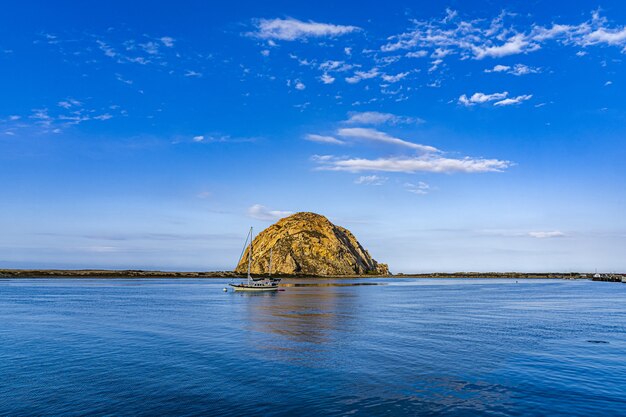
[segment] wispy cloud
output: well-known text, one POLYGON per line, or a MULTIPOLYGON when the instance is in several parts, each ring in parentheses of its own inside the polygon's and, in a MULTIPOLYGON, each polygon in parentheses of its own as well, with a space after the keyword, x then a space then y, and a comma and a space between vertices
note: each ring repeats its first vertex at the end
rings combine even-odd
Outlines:
POLYGON ((528 100, 532 98, 532 95, 521 95, 516 97, 508 98, 496 102, 495 101, 494 106, 503 106, 516 105, 528 100))
POLYGON ((48 133, 60 133, 65 129, 85 122, 96 121, 101 122, 109 120, 117 116, 125 114, 125 110, 121 110, 118 106, 108 106, 104 108, 95 107, 89 102, 92 100, 80 100, 73 98, 67 98, 56 102, 56 106, 37 108, 32 109, 29 114, 19 115, 12 115, 4 120, 0 120, 3 128, 7 129, 5 134, 12 135, 22 134, 27 132, 39 134, 48 133))
POLYGON ((381 78, 386 82, 391 83, 395 83, 400 81, 406 77, 411 73, 409 72, 401 72, 403 73, 398 73, 394 75, 385 74, 381 75, 381 78))
POLYGON ((517 76, 540 73, 542 69, 534 67, 530 67, 523 64, 517 64, 512 67, 505 65, 496 65, 490 69, 485 69, 485 73, 505 73, 517 76))
POLYGON ((338 145, 344 145, 347 143, 343 141, 336 138, 332 136, 321 135, 315 134, 308 134, 306 135, 305 136, 305 140, 311 141, 313 142, 329 144, 338 145))
POLYGON ((481 92, 475 93, 469 97, 464 94, 458 98, 458 103, 467 107, 479 104, 493 102, 493 105, 499 107, 519 104, 532 98, 533 96, 529 94, 516 96, 517 97, 508 97, 509 93, 505 91, 501 93, 486 94, 481 92))
POLYGON ((328 155, 314 159, 319 165, 318 170, 356 172, 394 172, 411 173, 422 172, 445 173, 470 173, 501 172, 513 165, 510 161, 494 159, 471 158, 469 157, 458 159, 432 156, 388 158, 369 159, 363 158, 337 158, 328 155))
POLYGON ((306 22, 292 18, 283 19, 277 18, 275 19, 259 19, 255 21, 256 31, 247 34, 261 39, 274 40, 291 41, 319 37, 334 37, 359 31, 361 29, 355 26, 322 23, 311 21, 306 22))
MULTIPOLYGON (((115 28, 109 28, 105 33, 75 33, 70 39, 54 35, 44 34, 42 40, 35 42, 49 45, 69 60, 74 60, 78 63, 101 64, 103 56, 106 61, 116 64, 123 65, 137 64, 143 67, 155 69, 161 71, 165 68, 169 68, 167 74, 178 75, 190 75, 184 69, 194 65, 200 66, 206 61, 207 56, 197 52, 188 50, 184 52, 177 48, 177 41, 172 36, 154 36, 147 34, 129 36, 129 31, 116 30, 115 28)), ((127 81, 120 74, 115 74, 117 79, 131 85, 133 81, 127 81)))
POLYGON ((57 105, 65 109, 69 109, 73 107, 79 107, 83 104, 81 102, 75 99, 69 98, 67 100, 63 100, 58 102, 57 105))
POLYGON ((374 78, 380 75, 379 69, 375 67, 367 71, 357 71, 351 76, 345 78, 345 81, 350 84, 354 84, 358 83, 363 80, 370 79, 374 78))
POLYGON ((423 195, 428 194, 431 188, 430 185, 422 181, 421 181, 416 184, 408 182, 404 184, 404 186, 405 190, 409 192, 414 194, 423 195))
POLYGON ((472 48, 476 59, 482 59, 486 57, 501 57, 534 51, 541 47, 537 44, 530 41, 522 34, 516 34, 508 39, 504 44, 493 46, 478 45, 480 46, 473 45, 472 48))
POLYGON ((367 128, 340 128, 337 132, 338 136, 349 138, 368 140, 368 141, 385 143, 409 148, 423 152, 438 152, 437 148, 430 146, 415 143, 391 136, 384 132, 375 129, 367 128))
POLYGON ((294 213, 290 211, 272 210, 260 204, 256 204, 248 208, 247 212, 248 216, 258 220, 271 221, 275 221, 279 219, 293 214, 294 213))
POLYGON ((400 124, 413 124, 424 123, 423 119, 414 117, 400 116, 389 113, 385 113, 373 111, 369 111, 365 112, 352 112, 348 113, 348 118, 344 123, 353 124, 378 125, 383 124, 399 125, 400 124))
POLYGON ((325 84, 332 84, 336 80, 335 77, 332 76, 327 73, 325 73, 320 76, 320 80, 325 84))
POLYGON ((554 238, 564 237, 567 235, 566 234, 560 231, 533 231, 528 233, 528 236, 539 239, 554 238))
POLYGON ((376 175, 368 175, 366 176, 361 176, 357 178, 354 182, 355 184, 368 185, 378 186, 382 185, 386 183, 388 179, 387 177, 383 177, 376 175))
POLYGON ((210 134, 201 134, 193 136, 190 139, 189 136, 185 137, 175 137, 172 143, 178 144, 179 143, 187 143, 190 141, 194 143, 202 144, 229 143, 237 143, 254 142, 260 138, 256 137, 234 137, 230 135, 226 134, 218 133, 212 133, 210 134))
POLYGON ((445 57, 434 52, 438 50, 446 51, 445 56, 456 56, 462 59, 472 58, 478 60, 531 53, 540 50, 544 44, 551 41, 564 46, 571 45, 582 47, 601 44, 622 47, 626 46, 626 27, 610 26, 606 18, 602 17, 598 11, 594 11, 590 19, 576 24, 555 23, 550 26, 543 26, 539 24, 530 24, 525 31, 517 22, 520 16, 510 13, 504 12, 490 19, 480 19, 466 20, 457 12, 450 14, 446 12, 444 19, 417 20, 413 21, 413 27, 407 31, 390 37, 379 49, 383 52, 407 51, 404 57, 424 57, 429 54, 434 59, 433 63, 436 68, 445 57))
POLYGON ((480 92, 475 93, 469 97, 464 94, 459 97, 458 103, 467 106, 471 106, 477 104, 481 104, 486 103, 491 101, 502 100, 508 96, 508 92, 506 91, 504 92, 487 94, 480 92))
POLYGON ((185 77, 189 77, 196 78, 202 77, 202 73, 192 70, 187 70, 184 74, 185 77))
POLYGON ((175 41, 172 37, 166 36, 162 37, 161 36, 160 40, 163 44, 166 47, 170 48, 174 47, 174 43, 175 41))

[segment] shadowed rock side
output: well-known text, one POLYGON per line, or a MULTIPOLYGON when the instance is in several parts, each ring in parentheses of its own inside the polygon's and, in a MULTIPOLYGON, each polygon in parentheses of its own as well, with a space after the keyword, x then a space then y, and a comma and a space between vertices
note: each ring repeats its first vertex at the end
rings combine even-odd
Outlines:
MULTIPOLYGON (((253 260, 250 271, 254 274, 268 274, 270 252, 272 248, 272 273, 281 274, 295 274, 325 276, 362 274, 378 274, 385 275, 389 274, 387 265, 377 263, 361 245, 350 231, 342 227, 332 224, 326 217, 313 213, 301 212, 282 219, 273 225, 262 231, 253 241, 253 260)), ((247 271, 248 263, 248 247, 237 266, 236 272, 243 273, 247 271)))

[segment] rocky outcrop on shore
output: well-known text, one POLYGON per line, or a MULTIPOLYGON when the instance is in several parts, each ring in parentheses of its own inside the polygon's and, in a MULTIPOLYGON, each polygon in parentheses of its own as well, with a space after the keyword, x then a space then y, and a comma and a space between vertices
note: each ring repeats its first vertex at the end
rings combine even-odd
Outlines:
MULTIPOLYGON (((332 276, 373 274, 378 275, 389 275, 387 264, 380 264, 372 258, 349 230, 333 224, 324 216, 308 212, 300 212, 280 220, 260 233, 253 241, 251 272, 255 274, 265 274, 269 273, 270 251, 272 256, 272 273, 291 275, 332 276)), ((239 273, 246 273, 248 266, 248 247, 235 270, 239 273)))

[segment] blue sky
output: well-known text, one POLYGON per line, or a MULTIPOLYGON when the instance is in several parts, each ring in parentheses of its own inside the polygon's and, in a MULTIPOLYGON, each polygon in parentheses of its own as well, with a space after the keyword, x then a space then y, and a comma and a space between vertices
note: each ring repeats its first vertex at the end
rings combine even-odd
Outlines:
POLYGON ((0 267, 84 267, 200 270, 233 269, 250 224, 259 230, 292 211, 315 211, 352 230, 377 260, 389 263, 393 272, 456 271, 626 270, 626 176, 625 113, 626 6, 620 1, 537 1, 357 2, 149 2, 26 2, 5 6, 0 21, 0 267))

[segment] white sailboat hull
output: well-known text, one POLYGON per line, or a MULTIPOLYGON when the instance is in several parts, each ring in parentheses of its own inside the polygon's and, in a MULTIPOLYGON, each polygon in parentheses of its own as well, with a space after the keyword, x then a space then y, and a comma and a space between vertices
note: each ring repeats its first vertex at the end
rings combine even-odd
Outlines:
POLYGON ((244 284, 228 284, 236 291, 277 291, 278 289, 278 285, 273 285, 269 286, 263 285, 257 285, 259 286, 244 284))

